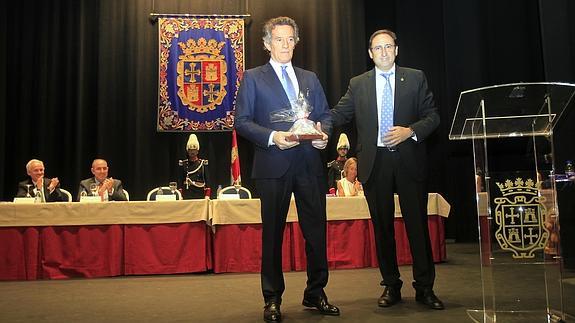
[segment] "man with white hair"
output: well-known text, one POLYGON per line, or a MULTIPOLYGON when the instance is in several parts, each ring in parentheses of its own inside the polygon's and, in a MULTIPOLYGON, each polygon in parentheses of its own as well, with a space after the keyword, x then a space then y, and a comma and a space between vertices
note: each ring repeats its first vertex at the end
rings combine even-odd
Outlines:
POLYGON ((199 142, 195 134, 190 134, 186 147, 188 158, 179 161, 179 165, 183 167, 181 184, 182 190, 183 199, 193 199, 204 198, 208 180, 208 160, 202 159, 198 157, 200 146, 199 142))
POLYGON ((18 191, 15 197, 25 197, 29 194, 31 196, 39 196, 42 202, 50 202, 67 201, 66 196, 59 190, 59 181, 57 177, 50 179, 44 177, 45 171, 44 165, 42 161, 35 159, 31 159, 26 165, 27 174, 30 178, 18 183, 18 191))

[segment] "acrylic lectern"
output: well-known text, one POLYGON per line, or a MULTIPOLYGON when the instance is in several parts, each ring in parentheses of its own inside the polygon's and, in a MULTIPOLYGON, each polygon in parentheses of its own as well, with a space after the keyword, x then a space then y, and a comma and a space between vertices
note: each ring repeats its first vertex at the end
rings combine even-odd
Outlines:
POLYGON ((575 176, 564 175, 564 166, 568 159, 574 160, 575 139, 572 135, 575 124, 575 84, 559 83, 518 83, 485 87, 461 92, 449 136, 450 140, 471 140, 473 145, 480 248, 482 308, 468 310, 469 317, 477 322, 565 322, 564 300, 563 261, 560 228, 560 215, 557 198, 557 186, 563 182, 575 182, 575 176))

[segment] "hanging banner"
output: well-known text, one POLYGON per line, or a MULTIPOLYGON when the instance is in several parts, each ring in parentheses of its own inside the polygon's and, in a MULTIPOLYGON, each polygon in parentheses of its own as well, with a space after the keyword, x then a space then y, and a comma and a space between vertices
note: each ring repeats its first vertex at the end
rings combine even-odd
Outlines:
POLYGON ((183 18, 166 17, 158 19, 159 25, 159 95, 157 125, 157 131, 162 132, 221 131, 232 130, 234 122, 235 101, 244 67, 244 21, 240 18, 183 18))

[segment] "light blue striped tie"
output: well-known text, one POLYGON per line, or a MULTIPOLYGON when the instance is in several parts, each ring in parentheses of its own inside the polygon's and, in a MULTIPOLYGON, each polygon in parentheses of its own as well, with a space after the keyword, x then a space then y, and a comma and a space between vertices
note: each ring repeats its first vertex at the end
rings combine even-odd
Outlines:
POLYGON ((282 84, 290 102, 292 102, 296 100, 296 94, 295 89, 291 80, 287 72, 287 65, 283 65, 282 67, 281 65, 282 71, 282 84))
POLYGON ((389 130, 393 125, 393 114, 394 110, 393 103, 392 90, 390 80, 390 76, 394 73, 381 73, 380 75, 385 78, 385 83, 382 95, 381 108, 381 116, 379 121, 380 137, 381 142, 383 142, 383 137, 389 130))

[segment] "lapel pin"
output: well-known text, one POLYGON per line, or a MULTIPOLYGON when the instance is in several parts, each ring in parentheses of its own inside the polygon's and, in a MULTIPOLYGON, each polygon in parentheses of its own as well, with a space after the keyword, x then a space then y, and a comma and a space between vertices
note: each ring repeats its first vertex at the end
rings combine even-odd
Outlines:
POLYGON ((404 78, 402 76, 400 80, 402 83, 404 80, 404 78))

